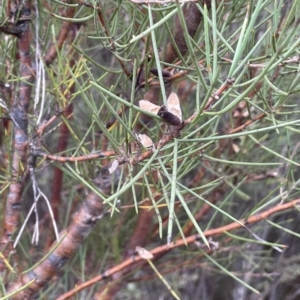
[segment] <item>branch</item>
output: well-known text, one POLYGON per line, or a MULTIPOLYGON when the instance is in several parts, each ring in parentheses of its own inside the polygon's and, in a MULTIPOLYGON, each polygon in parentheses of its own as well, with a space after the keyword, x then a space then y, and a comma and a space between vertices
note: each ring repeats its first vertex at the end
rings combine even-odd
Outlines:
POLYGON ((262 113, 253 119, 247 121, 243 124, 240 126, 229 131, 229 134, 233 134, 239 132, 243 130, 247 127, 252 124, 258 120, 263 119, 266 115, 266 113, 262 113))
MULTIPOLYGON (((224 226, 217 228, 204 231, 203 233, 205 237, 210 237, 222 234, 222 233, 234 230, 260 221, 266 219, 271 216, 279 212, 287 210, 292 208, 300 204, 300 199, 295 200, 288 203, 279 204, 261 213, 251 216, 247 219, 243 219, 239 221, 241 223, 234 222, 224 226)), ((64 300, 69 298, 75 295, 80 291, 90 286, 110 277, 114 274, 121 271, 126 268, 134 264, 144 261, 144 259, 138 255, 134 255, 134 256, 124 261, 120 264, 106 271, 90 280, 78 285, 73 289, 57 298, 56 300, 64 300)), ((199 233, 185 238, 185 240, 181 239, 155 248, 150 251, 154 257, 170 251, 171 250, 183 246, 187 244, 191 244, 200 239, 199 233)))
POLYGON ((215 100, 219 100, 220 97, 222 93, 223 93, 227 90, 234 84, 235 80, 234 78, 227 78, 227 79, 216 92, 214 92, 212 97, 210 97, 206 104, 205 108, 206 110, 209 109, 212 104, 215 100))
MULTIPOLYGON (((52 248, 56 248, 46 259, 41 262, 31 271, 27 273, 18 282, 11 284, 7 291, 7 294, 19 289, 19 288, 34 279, 35 281, 30 286, 30 288, 23 290, 10 298, 15 300, 32 299, 33 295, 39 291, 44 285, 48 284, 52 277, 56 275, 59 270, 64 266, 82 244, 84 240, 90 233, 97 222, 103 216, 104 206, 101 198, 93 192, 90 192, 82 204, 78 211, 74 214, 73 219, 67 230, 63 230, 60 234, 60 238, 64 237, 60 242, 58 246, 54 244, 52 248)), ((103 178, 109 176, 107 169, 102 169, 101 173, 97 176, 94 180, 101 191, 105 193, 111 188, 107 186, 107 179, 104 183, 103 178)))
MULTIPOLYGON (((45 64, 48 66, 56 59, 57 55, 57 51, 61 50, 63 46, 63 45, 67 38, 72 26, 74 25, 72 22, 64 21, 63 20, 60 31, 57 37, 56 42, 55 44, 52 44, 49 50, 45 55, 44 60, 45 60, 45 64)), ((65 10, 64 17, 71 18, 73 18, 75 14, 76 9, 73 7, 67 7, 65 10)))
MULTIPOLYGON (((27 0, 22 2, 23 6, 20 12, 20 17, 16 24, 16 25, 21 31, 17 43, 20 64, 19 71, 20 72, 19 79, 20 84, 19 93, 14 104, 11 114, 15 121, 14 132, 14 149, 12 161, 12 181, 10 185, 6 203, 6 208, 4 226, 4 235, 2 238, 2 243, 6 243, 10 239, 17 228, 18 224, 21 205, 21 199, 24 187, 26 174, 24 170, 26 169, 28 142, 28 138, 27 134, 28 128, 28 110, 30 102, 33 77, 33 71, 31 65, 30 45, 31 37, 30 23, 31 11, 31 5, 29 0, 27 0)), ((3 267, 1 264, 0 269, 3 267)))
POLYGON ((33 149, 32 152, 33 150, 32 154, 35 156, 42 157, 42 158, 60 162, 64 163, 69 162, 80 162, 102 158, 113 156, 117 155, 116 154, 114 151, 110 150, 103 152, 102 151, 89 154, 81 156, 73 157, 65 157, 48 154, 43 152, 39 150, 33 149))

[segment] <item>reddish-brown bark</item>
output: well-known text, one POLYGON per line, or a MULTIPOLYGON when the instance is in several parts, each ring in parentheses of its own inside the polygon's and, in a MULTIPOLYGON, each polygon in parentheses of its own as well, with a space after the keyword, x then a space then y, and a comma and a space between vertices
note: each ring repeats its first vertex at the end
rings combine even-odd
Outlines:
MULTIPOLYGON (((71 31, 72 29, 73 23, 67 21, 63 21, 58 35, 55 44, 52 44, 49 49, 44 58, 46 65, 49 65, 56 59, 57 55, 57 51, 60 51, 68 37, 70 29, 71 31)), ((64 12, 62 16, 69 18, 75 17, 74 16, 76 9, 77 8, 71 7, 67 7, 64 12)))
POLYGON ((27 134, 28 128, 28 110, 30 102, 32 88, 31 84, 33 80, 33 71, 31 67, 31 57, 30 53, 31 33, 30 25, 31 9, 31 1, 27 0, 28 1, 22 1, 23 5, 20 14, 19 20, 16 25, 21 32, 18 39, 17 45, 20 64, 19 71, 20 83, 19 92, 11 112, 11 115, 14 119, 14 145, 12 163, 12 181, 10 185, 6 203, 6 208, 4 226, 4 233, 2 238, 2 242, 6 242, 10 240, 18 225, 22 197, 26 174, 25 174, 27 158, 28 142, 28 138, 27 134))
MULTIPOLYGON (((273 207, 255 215, 251 216, 246 219, 239 220, 239 222, 234 222, 221 227, 216 228, 207 230, 203 232, 204 236, 207 237, 217 236, 225 232, 233 231, 234 230, 266 219, 275 214, 295 207, 300 204, 300 199, 297 199, 287 203, 282 203, 278 204, 273 207)), ((69 298, 73 296, 77 293, 86 288, 90 287, 92 285, 108 278, 115 274, 127 269, 131 266, 145 261, 140 255, 136 255, 119 264, 97 276, 88 281, 76 286, 77 287, 73 289, 57 298, 56 300, 64 300, 69 298)), ((153 255, 155 259, 163 254, 168 252, 173 249, 191 244, 200 239, 199 234, 196 234, 185 238, 185 240, 181 239, 155 248, 150 251, 153 255)), ((104 298, 106 300, 113 298, 104 298)))
MULTIPOLYGON (((55 220, 58 220, 58 209, 61 202, 61 195, 63 183, 63 172, 60 168, 56 167, 54 171, 51 200, 53 212, 55 220)), ((57 151, 60 153, 66 150, 68 144, 69 130, 67 124, 64 122, 61 126, 59 131, 59 135, 57 151)), ((76 36, 76 25, 72 24, 68 33, 68 40, 69 46, 73 42, 76 36)), ((73 51, 69 51, 69 68, 72 69, 75 65, 75 55, 76 55, 73 51)), ((65 91, 66 99, 69 100, 75 91, 75 85, 73 84, 68 91, 65 91)), ((72 114, 73 110, 73 105, 71 102, 67 107, 63 114, 67 117, 72 114)))
MULTIPOLYGON (((63 183, 63 172, 60 168, 56 167, 54 171, 52 186, 52 191, 51 200, 53 212, 55 220, 58 220, 58 211, 59 205, 61 202, 61 195, 63 183)), ((69 130, 66 124, 64 123, 63 123, 59 131, 58 149, 56 150, 60 153, 67 149, 68 142, 69 130)), ((66 110, 64 114, 67 116, 72 113, 72 104, 70 104, 66 110)))
MULTIPOLYGON (((93 192, 90 192, 78 210, 74 215, 72 222, 67 229, 61 232, 59 236, 63 238, 58 247, 49 255, 47 259, 39 264, 36 268, 25 275, 18 282, 11 284, 7 292, 8 294, 18 289, 18 288, 34 279, 36 280, 30 285, 30 287, 10 298, 11 299, 17 299, 28 300, 32 299, 33 295, 38 292, 40 288, 47 284, 52 277, 66 264, 68 260, 75 252, 92 230, 96 223, 102 216, 104 207, 101 198, 93 192)), ((94 181, 98 184, 100 189, 105 192, 107 191, 108 187, 102 184, 102 177, 107 175, 104 170, 94 181)))

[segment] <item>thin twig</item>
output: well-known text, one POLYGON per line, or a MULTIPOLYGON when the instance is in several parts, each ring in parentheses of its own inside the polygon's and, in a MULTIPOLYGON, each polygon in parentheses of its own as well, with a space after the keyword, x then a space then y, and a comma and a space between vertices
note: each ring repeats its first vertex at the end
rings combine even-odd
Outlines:
MULTIPOLYGON (((295 200, 287 203, 277 205, 265 211, 249 217, 249 218, 240 220, 239 222, 234 222, 224 226, 204 231, 203 233, 205 237, 210 237, 214 236, 219 235, 225 232, 232 231, 246 225, 249 225, 263 220, 279 212, 287 210, 292 208, 300 204, 300 198, 295 200)), ((95 277, 94 278, 76 286, 75 288, 57 298, 56 300, 64 300, 69 298, 75 295, 82 290, 91 286, 92 285, 110 277, 114 274, 124 269, 129 267, 130 265, 135 264, 144 260, 141 256, 136 255, 109 269, 107 270, 100 275, 95 277)), ((195 234, 184 239, 186 240, 181 239, 155 248, 150 251, 154 257, 162 253, 167 252, 173 249, 193 243, 199 239, 199 234, 195 234)))

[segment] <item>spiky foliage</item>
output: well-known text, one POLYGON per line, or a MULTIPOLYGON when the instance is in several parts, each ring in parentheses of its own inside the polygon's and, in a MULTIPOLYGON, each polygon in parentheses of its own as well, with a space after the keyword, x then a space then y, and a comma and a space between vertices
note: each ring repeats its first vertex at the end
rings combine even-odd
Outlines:
POLYGON ((299 170, 298 116, 299 104, 299 1, 203 1, 188 3, 172 1, 121 1, 0 1, 0 152, 0 192, 2 200, 2 295, 16 293, 10 299, 30 299, 36 295, 41 299, 76 297, 90 299, 172 299, 297 299, 299 231, 299 170), (183 123, 170 121, 166 115, 171 111, 168 99, 172 90, 180 100, 183 123), (157 110, 141 108, 138 100, 147 100, 158 106, 157 110), (145 252, 136 246, 147 248, 152 254, 145 252))

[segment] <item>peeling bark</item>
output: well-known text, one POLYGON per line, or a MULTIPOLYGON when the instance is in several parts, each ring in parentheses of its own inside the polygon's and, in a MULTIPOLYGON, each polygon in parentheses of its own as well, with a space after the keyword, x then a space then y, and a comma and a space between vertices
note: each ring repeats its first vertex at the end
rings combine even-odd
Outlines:
MULTIPOLYGON (((42 262, 33 270, 25 275, 17 282, 10 285, 7 291, 8 294, 16 290, 32 280, 36 280, 28 288, 18 293, 9 299, 30 300, 40 289, 48 283, 53 276, 57 274, 60 269, 64 266, 77 250, 95 226, 98 220, 102 217, 104 206, 101 198, 93 192, 90 192, 85 199, 78 210, 74 215, 71 223, 68 228, 60 233, 60 237, 64 237, 56 249, 42 262)), ((107 169, 103 169, 99 175, 93 180, 98 186, 101 191, 106 192, 110 190, 109 181, 107 179, 108 173, 107 169)), ((52 245, 54 247, 56 243, 52 245)))
POLYGON ((14 144, 12 164, 12 182, 9 188, 6 205, 6 209, 4 225, 4 234, 2 238, 2 242, 8 242, 17 228, 18 224, 21 205, 21 199, 23 192, 25 181, 26 173, 25 173, 28 154, 28 110, 30 102, 33 78, 33 71, 31 65, 30 45, 31 39, 30 19, 31 13, 31 1, 24 1, 20 12, 19 21, 17 21, 16 25, 21 32, 19 36, 17 44, 20 63, 20 83, 19 92, 12 109, 11 114, 15 121, 14 132, 14 144))

